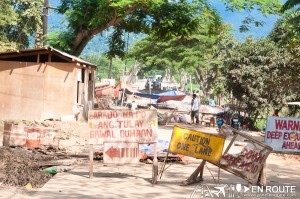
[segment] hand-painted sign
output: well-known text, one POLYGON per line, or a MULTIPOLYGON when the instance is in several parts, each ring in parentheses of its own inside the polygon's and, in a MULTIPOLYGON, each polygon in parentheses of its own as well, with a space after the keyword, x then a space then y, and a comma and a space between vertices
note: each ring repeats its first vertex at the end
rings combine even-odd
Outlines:
POLYGON ((272 150, 269 146, 264 147, 262 143, 258 144, 258 143, 253 142, 250 140, 251 142, 246 145, 241 151, 240 153, 235 154, 231 154, 227 153, 223 155, 220 161, 220 167, 241 177, 246 180, 251 182, 255 182, 262 167, 269 154, 272 150))
POLYGON ((220 136, 201 132, 176 126, 175 126, 173 130, 172 138, 171 138, 169 150, 171 152, 197 158, 199 158, 213 162, 218 162, 222 154, 223 146, 224 146, 225 138, 220 136))
POLYGON ((122 163, 120 164, 127 163, 139 163, 139 144, 137 143, 104 143, 104 153, 103 157, 104 163, 122 163))
POLYGON ((299 153, 300 151, 300 119, 298 118, 292 118, 272 117, 268 117, 264 143, 272 147, 274 151, 289 153, 299 153))
POLYGON ((101 144, 104 142, 127 142, 148 143, 152 143, 157 141, 157 112, 154 110, 138 110, 134 111, 128 110, 90 110, 88 117, 89 121, 88 121, 90 129, 89 135, 91 144, 101 144))

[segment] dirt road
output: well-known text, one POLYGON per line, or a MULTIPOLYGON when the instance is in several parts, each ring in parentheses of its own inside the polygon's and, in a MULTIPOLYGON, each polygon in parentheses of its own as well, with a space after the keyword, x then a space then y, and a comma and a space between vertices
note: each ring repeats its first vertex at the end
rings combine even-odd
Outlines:
MULTIPOLYGON (((236 198, 239 196, 243 198, 299 198, 300 194, 300 182, 299 174, 300 166, 298 156, 270 154, 267 160, 267 185, 272 187, 279 186, 295 186, 295 191, 294 195, 287 195, 290 193, 282 193, 274 195, 276 193, 266 193, 267 195, 250 194, 250 190, 245 192, 248 183, 242 179, 222 170, 220 173, 220 184, 217 184, 218 174, 219 169, 211 164, 207 163, 204 169, 204 182, 187 186, 179 186, 182 180, 186 180, 189 176, 198 166, 201 160, 190 158, 188 164, 172 163, 168 163, 166 167, 167 168, 162 177, 156 185, 152 186, 150 182, 152 174, 152 165, 143 163, 136 165, 128 165, 124 166, 118 165, 106 165, 100 162, 95 161, 94 166, 94 177, 90 179, 88 173, 88 160, 83 158, 79 159, 74 167, 71 171, 59 173, 52 178, 41 189, 30 189, 11 187, 0 185, 0 198, 9 199, 25 199, 78 198, 150 198, 206 198, 211 198, 207 191, 208 189, 212 191, 213 198, 217 198, 215 186, 224 187, 236 186, 236 184, 241 184, 242 190, 239 195, 228 194, 228 188, 225 197, 220 195, 221 198, 236 198)), ((159 126, 159 138, 164 139, 169 139, 172 132, 172 126, 159 126)), ((204 132, 216 132, 215 128, 199 126, 199 129, 204 132)), ((258 139, 263 139, 260 135, 256 133, 251 134, 258 139)), ((235 147, 245 144, 241 139, 235 147)), ((159 163, 160 169, 163 163, 159 163)))

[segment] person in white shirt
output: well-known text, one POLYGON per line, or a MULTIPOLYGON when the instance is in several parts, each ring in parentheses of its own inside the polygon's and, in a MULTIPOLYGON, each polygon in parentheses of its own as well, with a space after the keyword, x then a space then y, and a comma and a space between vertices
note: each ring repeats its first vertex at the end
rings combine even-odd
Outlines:
POLYGON ((209 99, 209 105, 213 107, 217 106, 216 105, 215 102, 213 98, 209 99))
POLYGON ((193 94, 193 98, 191 104, 191 120, 193 124, 194 122, 194 117, 196 120, 196 124, 199 124, 199 102, 196 96, 196 94, 193 94))
POLYGON ((136 110, 137 108, 137 103, 136 105, 135 101, 132 101, 131 106, 131 110, 136 110))

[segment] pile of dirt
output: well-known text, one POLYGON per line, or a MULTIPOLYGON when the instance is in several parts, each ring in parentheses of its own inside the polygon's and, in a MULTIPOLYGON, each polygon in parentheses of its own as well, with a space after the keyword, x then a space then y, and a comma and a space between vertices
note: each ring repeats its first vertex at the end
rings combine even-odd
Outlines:
POLYGON ((34 187, 42 187, 52 176, 52 174, 47 173, 43 171, 44 167, 42 165, 43 162, 52 160, 56 158, 55 156, 51 155, 44 154, 36 150, 29 150, 22 148, 16 148, 2 147, 0 150, 0 184, 12 186, 24 186, 30 183, 34 187))
POLYGON ((44 169, 53 166, 60 166, 61 159, 69 159, 68 154, 81 154, 84 149, 86 148, 88 132, 88 124, 85 122, 73 122, 49 121, 36 121, 14 120, 4 121, 0 119, 0 185, 17 186, 22 187, 29 184, 36 188, 42 187, 53 175, 45 172, 44 169), (34 127, 49 127, 60 130, 60 141, 58 147, 54 147, 42 146, 38 149, 34 149, 23 147, 2 147, 3 140, 4 122, 8 122, 17 125, 22 125, 34 127))

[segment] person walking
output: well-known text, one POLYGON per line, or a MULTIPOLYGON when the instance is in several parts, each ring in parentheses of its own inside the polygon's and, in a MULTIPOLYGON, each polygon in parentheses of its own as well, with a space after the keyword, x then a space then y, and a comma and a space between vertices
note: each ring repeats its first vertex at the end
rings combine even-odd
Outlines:
POLYGON ((191 102, 191 119, 193 125, 194 123, 194 117, 196 120, 196 124, 199 124, 199 102, 195 93, 192 96, 193 98, 191 102))

